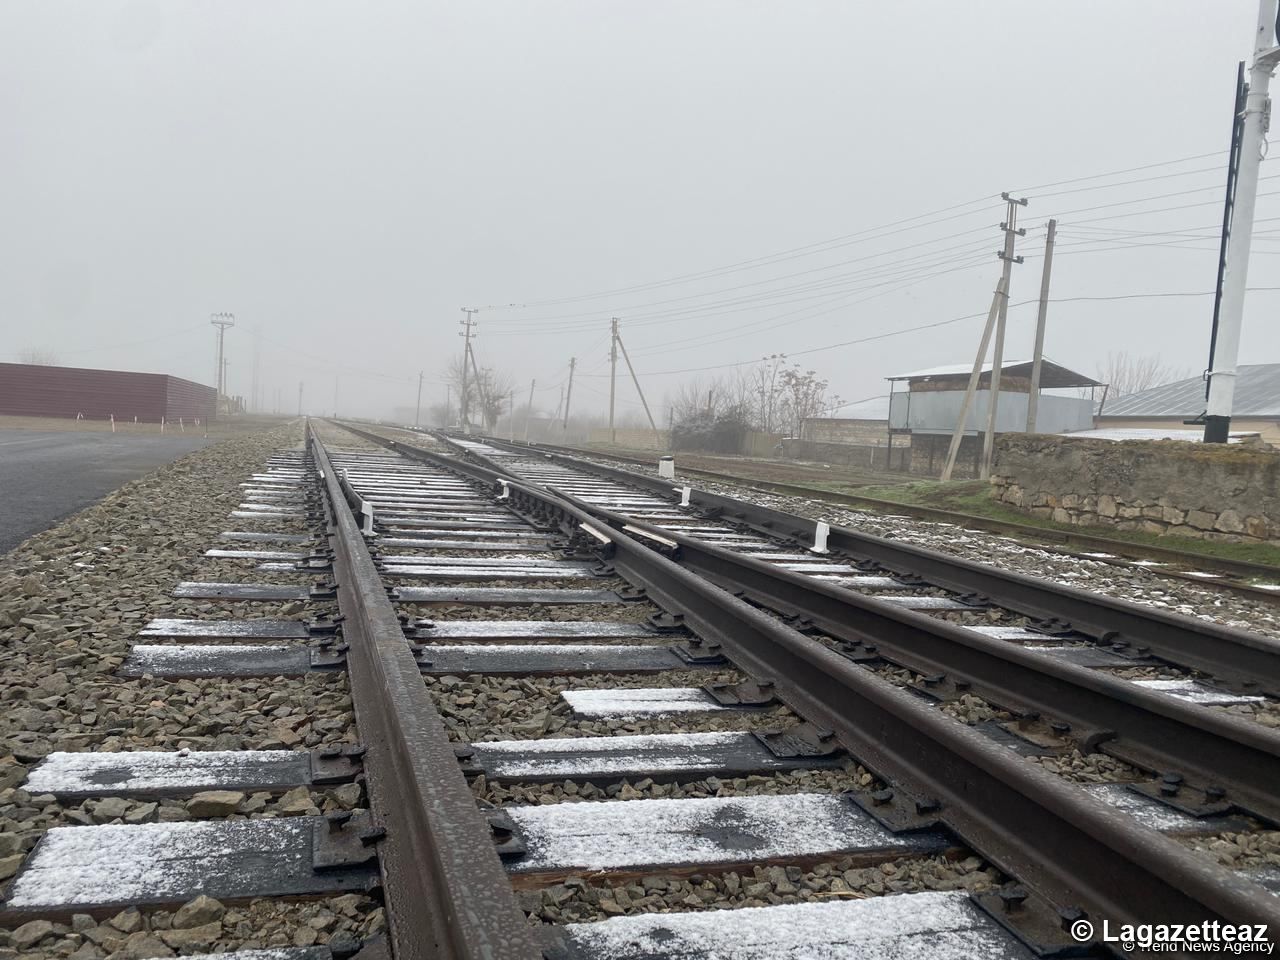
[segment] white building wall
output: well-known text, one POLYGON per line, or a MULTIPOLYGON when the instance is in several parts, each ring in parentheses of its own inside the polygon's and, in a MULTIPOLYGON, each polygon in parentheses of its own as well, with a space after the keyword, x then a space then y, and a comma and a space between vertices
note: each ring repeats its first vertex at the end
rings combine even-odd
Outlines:
MULTIPOLYGON (((890 424, 895 428, 905 427, 920 433, 950 433, 955 429, 964 397, 964 391, 944 391, 894 392, 890 412, 890 424)), ((1090 399, 1049 395, 1041 393, 1037 416, 1037 433, 1054 433, 1090 429, 1093 423, 1090 399)), ((1025 431, 1029 394, 1009 391, 999 395, 996 426, 996 433, 1025 431)), ((991 392, 983 390, 975 394, 966 419, 966 432, 980 432, 986 429, 991 392)))

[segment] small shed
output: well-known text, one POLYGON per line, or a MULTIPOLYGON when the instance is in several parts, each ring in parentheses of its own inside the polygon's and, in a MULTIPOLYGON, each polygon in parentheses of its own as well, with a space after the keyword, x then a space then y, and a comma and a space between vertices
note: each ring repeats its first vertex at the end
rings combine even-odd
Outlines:
MULTIPOLYGON (((888 377, 891 386, 888 429, 890 444, 898 437, 911 448, 911 472, 938 474, 958 422, 973 365, 967 364, 932 368, 888 377)), ((1037 433, 1061 433, 1093 427, 1094 391, 1102 383, 1045 358, 1042 362, 1037 417, 1037 433), (1073 390, 1075 395, 1043 392, 1073 390)), ((1002 365, 995 428, 996 433, 1026 432, 1033 360, 1007 362, 1002 365)), ((992 364, 985 364, 966 418, 956 470, 977 473, 977 460, 988 419, 991 400, 992 364)))

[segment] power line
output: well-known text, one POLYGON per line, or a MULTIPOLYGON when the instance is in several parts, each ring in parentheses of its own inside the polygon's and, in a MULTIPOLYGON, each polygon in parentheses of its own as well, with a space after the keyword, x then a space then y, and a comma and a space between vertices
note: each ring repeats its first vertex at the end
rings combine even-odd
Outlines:
POLYGON ((995 196, 984 196, 975 199, 826 240, 808 244, 763 256, 735 262, 728 265, 654 281, 587 294, 514 303, 492 305, 485 308, 489 310, 510 309, 523 309, 589 300, 696 280, 738 271, 773 262, 781 262, 803 256, 808 256, 820 250, 864 242, 879 237, 865 237, 866 234, 887 231, 880 235, 885 236, 924 226, 920 224, 895 230, 889 229, 927 218, 933 224, 975 215, 977 211, 940 218, 938 215, 993 200, 995 196))
MULTIPOLYGON (((936 328, 987 315, 983 312, 868 336, 787 353, 788 358, 856 345, 936 328)), ((1214 291, 1202 292, 1135 294, 1089 297, 1050 298, 1049 303, 1063 303, 1081 301, 1115 301, 1150 298, 1179 297, 1201 297, 1214 295, 1214 291)), ((646 372, 648 376, 670 375, 705 371, 749 365, 759 362, 759 357, 747 360, 685 369, 646 372)), ((1035 298, 1010 304, 1009 310, 1032 304, 1039 304, 1039 299, 1035 298)), ((1280 291, 1280 287, 1249 287, 1247 292, 1263 292, 1280 291)))
POLYGON ((1163 161, 1097 174, 1045 183, 1019 189, 1017 193, 1031 193, 1044 188, 1059 186, 1099 179, 1150 169, 1222 155, 1229 151, 1223 150, 1218 150, 1167 161, 1163 161))
MULTIPOLYGON (((626 313, 629 319, 656 316, 673 311, 662 311, 646 314, 634 313, 639 308, 662 305, 707 297, 832 269, 849 264, 882 257, 976 233, 984 233, 989 227, 983 226, 890 250, 776 277, 680 297, 632 304, 619 311, 626 313)), ((570 329, 598 322, 602 311, 593 310, 581 313, 498 321, 491 321, 491 324, 502 323, 509 326, 519 326, 522 330, 502 331, 506 335, 522 332, 526 327, 540 323, 552 323, 565 324, 560 329, 570 329)), ((938 255, 941 251, 934 251, 911 259, 920 259, 938 255)), ((883 268, 875 267, 841 276, 854 276, 861 272, 872 271, 883 268)), ((972 241, 949 249, 961 249, 977 242, 972 241)), ((760 297, 771 296, 779 291, 761 292, 760 297)), ((805 285, 797 285, 788 289, 803 289, 805 285)), ((892 266, 905 262, 900 260, 892 266)))

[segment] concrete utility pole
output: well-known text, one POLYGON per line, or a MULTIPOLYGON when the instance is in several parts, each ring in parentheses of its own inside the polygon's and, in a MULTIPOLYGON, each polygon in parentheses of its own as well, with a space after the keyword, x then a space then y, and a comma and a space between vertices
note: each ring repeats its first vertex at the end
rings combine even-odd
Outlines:
POLYGON ((1027 418, 1026 433, 1035 433, 1037 415, 1047 311, 1047 307, 1057 220, 1049 219, 1047 227, 1047 234, 1035 339, 1027 418))
POLYGON ((473 326, 477 325, 472 316, 479 311, 475 308, 460 308, 467 315, 466 319, 459 322, 464 328, 464 332, 460 335, 464 336, 465 342, 460 403, 460 427, 464 433, 470 433, 468 414, 468 361, 470 357, 470 344, 473 326))
POLYGON ((255 323, 253 328, 254 348, 251 382, 251 396, 250 405, 252 413, 261 413, 262 401, 260 394, 260 381, 259 377, 260 357, 260 333, 255 323))
POLYGON ((418 386, 414 425, 415 429, 419 427, 420 421, 421 397, 424 373, 420 371, 418 386))
MULTIPOLYGON (((992 302, 963 400, 956 427, 951 440, 947 457, 940 479, 945 482, 950 480, 964 433, 969 410, 978 385, 992 333, 1002 302, 1007 300, 1005 282, 1003 278, 998 282, 992 302)), ((892 432, 889 436, 889 449, 890 455, 892 450, 892 432)))
POLYGON ((610 379, 609 414, 610 442, 616 445, 615 406, 618 332, 619 318, 613 317, 611 321, 611 337, 610 360, 611 368, 610 379))
POLYGON ((567 391, 565 399, 564 412, 564 417, 562 429, 567 430, 572 392, 573 380, 576 363, 576 358, 571 357, 567 391))
POLYGON ((1204 442, 1225 443, 1229 434, 1254 219, 1259 169, 1269 120, 1270 104, 1268 93, 1270 80, 1280 58, 1280 47, 1276 46, 1277 0, 1261 0, 1254 38, 1254 57, 1250 70, 1235 191, 1233 220, 1212 369, 1208 373, 1210 382, 1204 437, 1204 442))
POLYGON ((1007 221, 1000 225, 1005 234, 1004 249, 997 254, 1003 262, 1002 281, 1006 296, 1001 299, 997 320, 990 386, 988 420, 984 441, 980 472, 980 479, 989 478, 998 405, 1008 301, 1012 264, 1023 262, 1023 258, 1013 256, 1016 236, 1025 236, 1025 229, 1016 228, 1017 210, 1019 206, 1027 206, 1027 199, 1013 199, 1007 192, 1001 194, 1007 203, 1007 221))
POLYGON ((300 380, 298 387, 298 416, 302 417, 303 401, 303 382, 300 380))
POLYGON ((524 442, 528 442, 530 422, 532 410, 532 404, 536 383, 536 379, 531 379, 531 383, 524 427, 524 442))
POLYGON ((215 414, 217 410, 219 400, 225 393, 224 366, 223 360, 224 354, 224 342, 225 328, 235 326, 235 316, 230 313, 215 313, 210 315, 210 323, 218 328, 217 343, 217 355, 215 373, 215 414))
POLYGON ((638 380, 626 350, 625 346, 619 335, 615 340, 622 352, 623 358, 635 386, 645 412, 651 427, 655 434, 655 438, 660 438, 659 432, 657 428, 638 380))

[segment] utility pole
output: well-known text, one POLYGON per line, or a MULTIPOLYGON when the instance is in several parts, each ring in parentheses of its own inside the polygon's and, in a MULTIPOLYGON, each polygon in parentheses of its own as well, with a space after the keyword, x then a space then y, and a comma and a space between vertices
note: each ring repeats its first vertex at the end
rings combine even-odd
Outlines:
POLYGON ((532 410, 532 403, 534 395, 534 391, 536 384, 536 379, 531 379, 531 383, 524 427, 524 442, 528 442, 530 422, 532 410))
POLYGON ((997 321, 991 374, 988 419, 980 468, 980 479, 989 479, 998 406, 999 389, 1002 372, 1003 349, 1007 315, 1008 295, 1011 278, 1011 269, 1014 264, 1023 262, 1023 258, 1014 256, 1015 240, 1017 236, 1025 236, 1025 229, 1016 228, 1017 210, 1019 206, 1027 206, 1027 199, 1013 199, 1007 192, 1001 194, 1007 203, 1007 220, 1000 225, 1005 234, 1004 249, 997 254, 1003 262, 1002 281, 1006 296, 1000 302, 997 321))
MULTIPOLYGON (((1226 271, 1231 231, 1236 178, 1238 173, 1241 141, 1243 132, 1247 86, 1245 79, 1245 61, 1241 60, 1237 67, 1236 89, 1232 115, 1232 126, 1219 249, 1219 254, 1211 328, 1209 355, 1206 373, 1214 367, 1215 349, 1220 319, 1224 277, 1226 271)), ((1207 403, 1210 390, 1210 377, 1205 375, 1205 397, 1207 403)), ((1184 421, 1190 423, 1203 423, 1206 418, 1203 414, 1198 420, 1184 421)))
MULTIPOLYGON (((956 427, 951 440, 947 457, 940 478, 943 482, 950 481, 965 429, 969 410, 979 382, 987 351, 1002 301, 1007 301, 1005 282, 1002 278, 997 285, 963 400, 956 427)), ((891 454, 892 446, 892 433, 889 433, 889 449, 891 454)))
POLYGON ((262 401, 261 403, 259 370, 260 364, 260 334, 256 322, 253 328, 254 348, 251 382, 251 413, 261 413, 262 401))
POLYGON ((1212 369, 1209 373, 1209 391, 1204 438, 1204 442, 1225 443, 1229 434, 1252 237, 1260 162, 1269 118, 1270 104, 1268 93, 1270 80, 1280 57, 1280 47, 1276 46, 1277 0, 1261 0, 1254 38, 1254 56, 1250 71, 1235 188, 1233 220, 1212 369))
POLYGON ((303 382, 300 380, 298 387, 298 416, 301 417, 303 408, 303 382))
POLYGON ((610 380, 609 409, 609 425, 611 437, 610 442, 616 445, 615 410, 616 378, 618 334, 619 319, 615 317, 611 319, 611 337, 610 360, 611 367, 610 380))
POLYGON ((224 353, 224 342, 225 328, 235 326, 235 316, 230 313, 215 313, 210 315, 210 323, 218 328, 217 343, 217 356, 215 372, 215 415, 217 411, 220 398, 225 395, 224 365, 223 361, 224 353))
POLYGON ((462 377, 460 405, 460 426, 464 434, 470 434, 468 416, 468 360, 470 356, 470 344, 473 326, 477 324, 472 316, 478 312, 477 308, 460 308, 466 315, 466 320, 459 322, 464 328, 464 332, 460 335, 464 336, 465 342, 462 377))
MULTIPOLYGON (((222 382, 224 394, 225 394, 227 387, 227 377, 226 370, 229 365, 229 359, 224 358, 222 362, 223 366, 222 371, 222 382)), ((226 397, 227 401, 227 409, 229 415, 231 411, 231 404, 229 395, 226 397)))
POLYGON ((1047 233, 1035 338, 1027 418, 1026 433, 1035 433, 1040 385, 1049 290, 1057 221, 1051 218, 1047 225, 1047 233))
POLYGON ((420 423, 421 397, 423 382, 423 371, 420 371, 417 395, 414 426, 416 430, 420 423))
POLYGON ((334 392, 333 415, 336 419, 338 415, 339 377, 338 374, 335 374, 334 383, 334 392))
POLYGON ((576 363, 576 358, 571 357, 568 384, 568 388, 565 399, 564 412, 564 417, 562 430, 567 430, 572 392, 573 380, 576 363))
POLYGON ((615 342, 622 351, 623 358, 634 384, 651 427, 655 434, 655 438, 660 440, 660 436, 635 372, 628 355, 624 344, 618 335, 615 342))

